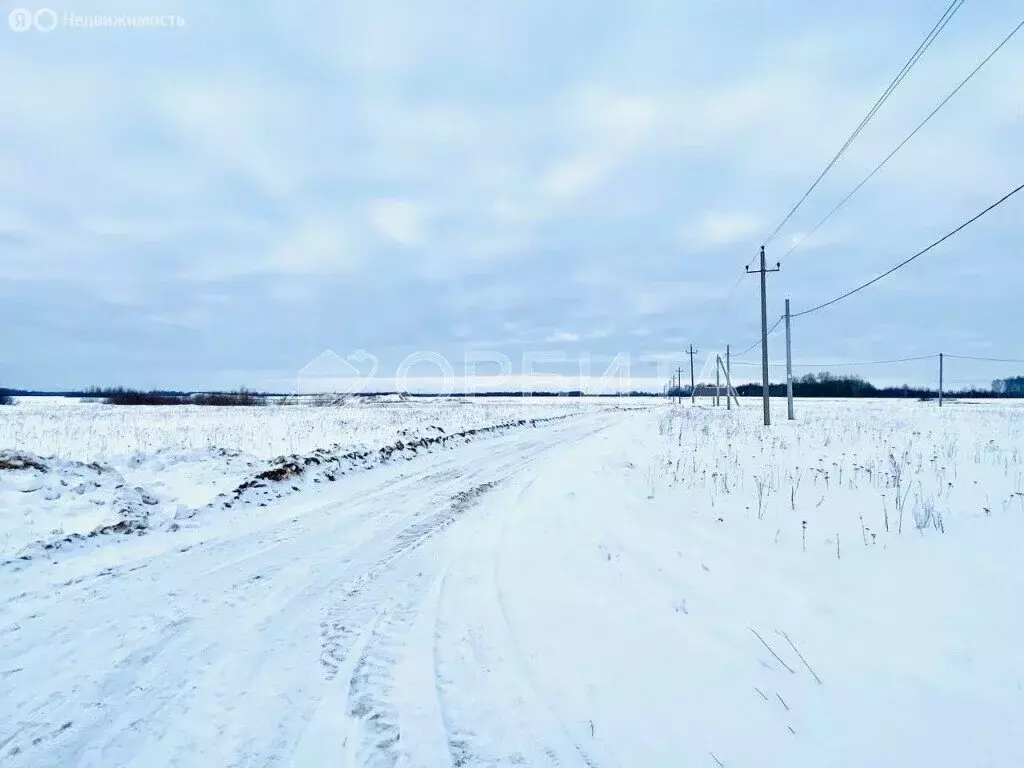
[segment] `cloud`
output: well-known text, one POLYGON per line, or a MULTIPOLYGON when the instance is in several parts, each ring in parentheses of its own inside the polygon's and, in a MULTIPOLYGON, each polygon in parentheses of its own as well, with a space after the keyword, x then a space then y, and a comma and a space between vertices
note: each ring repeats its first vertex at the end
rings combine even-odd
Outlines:
POLYGON ((194 162, 199 160, 218 170, 239 173, 268 197, 282 199, 295 192, 302 180, 302 174, 309 170, 302 148, 292 142, 297 127, 292 120, 297 111, 291 108, 297 95, 286 87, 277 87, 274 82, 258 82, 246 77, 195 80, 182 80, 156 92, 153 106, 163 124, 176 132, 176 139, 185 145, 194 162))
POLYGON ((648 139, 652 136, 661 106, 652 99, 642 96, 625 94, 587 86, 565 98, 569 105, 565 112, 557 111, 555 116, 563 121, 571 152, 544 172, 538 182, 538 192, 555 203, 576 199, 596 190, 616 171, 628 163, 633 155, 643 150, 648 139))
POLYGON ((575 118, 584 134, 589 134, 594 142, 623 149, 636 148, 652 133, 664 107, 657 100, 646 95, 625 93, 596 87, 583 89, 575 100, 575 118))
POLYGON ((400 199, 380 199, 370 202, 369 219, 376 232, 385 238, 405 246, 418 246, 424 244, 425 236, 424 214, 422 207, 411 201, 400 199))
POLYGON ((270 254, 264 266, 272 271, 299 272, 318 274, 326 272, 349 272, 361 262, 358 253, 344 229, 327 217, 303 219, 293 233, 286 236, 270 254))
POLYGON ((570 200, 581 196, 597 187, 605 178, 613 167, 612 159, 596 155, 583 155, 560 161, 552 168, 544 174, 538 184, 541 194, 554 200, 570 200))
MULTIPOLYGON (((340 328, 357 330, 366 349, 498 338, 513 359, 520 344, 586 341, 594 354, 612 355, 640 339, 653 355, 692 341, 700 348, 752 340, 759 320, 753 279, 725 301, 744 264, 843 141, 908 54, 906 29, 930 28, 934 9, 911 3, 869 14, 861 5, 810 15, 795 4, 626 4, 597 0, 586 9, 536 0, 484 6, 465 0, 420 5, 402 0, 333 4, 307 0, 255 10, 237 0, 219 5, 183 0, 178 11, 189 23, 178 32, 69 30, 44 38, 0 32, 0 79, 8 119, 0 121, 0 240, 6 261, 0 291, 9 305, 41 327, 31 346, 10 341, 2 350, 8 379, 39 386, 111 376, 128 382, 156 375, 145 337, 159 339, 163 385, 221 380, 226 372, 288 369, 280 355, 341 345, 340 328), (63 372, 39 351, 76 367, 63 372), (54 321, 71 308, 72 323, 54 321)), ((837 294, 932 240, 1006 190, 1024 159, 1019 81, 1024 56, 1011 44, 770 280, 770 314, 789 295, 797 308, 837 294)), ((887 328, 885 357, 899 357, 904 345, 943 348, 945 339, 981 338, 1008 357, 1022 357, 1012 331, 1024 318, 1009 279, 992 283, 991 274, 1015 275, 1021 224, 1012 203, 913 265, 897 280, 797 327, 797 354, 811 360, 866 355, 845 333, 852 323, 887 328), (987 300, 984 318, 956 291, 987 300), (863 301, 877 301, 866 321, 863 301)), ((771 246, 774 255, 820 219, 1019 20, 1016 4, 1002 0, 960 14, 771 246)), ((96 12, 117 12, 113 1, 97 0, 96 12)))
POLYGON ((707 211, 690 225, 684 228, 683 239, 690 246, 697 249, 729 245, 749 240, 765 228, 760 218, 750 213, 707 211))

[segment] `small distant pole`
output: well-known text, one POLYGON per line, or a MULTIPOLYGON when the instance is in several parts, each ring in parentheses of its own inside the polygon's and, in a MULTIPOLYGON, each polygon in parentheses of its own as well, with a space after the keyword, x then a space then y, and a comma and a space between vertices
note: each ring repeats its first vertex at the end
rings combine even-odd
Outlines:
POLYGON ((792 367, 791 342, 791 323, 790 300, 788 297, 785 301, 785 321, 786 343, 787 386, 787 411, 789 420, 794 420, 793 382, 792 367))
POLYGON ((939 407, 943 407, 943 390, 944 368, 944 354, 939 352, 939 407))
POLYGON ((699 350, 694 349, 692 343, 687 352, 690 358, 691 388, 691 404, 695 404, 695 389, 694 366, 694 356, 699 350))
POLYGON ((720 375, 722 364, 720 356, 716 355, 716 381, 714 405, 717 407, 720 406, 720 375))
POLYGON ((677 369, 676 375, 677 383, 677 404, 681 404, 681 375, 682 371, 681 367, 677 369))
POLYGON ((731 379, 730 345, 727 345, 726 349, 725 368, 727 391, 727 395, 726 399, 727 403, 727 410, 732 410, 732 400, 730 399, 731 379))
POLYGON ((722 362, 720 356, 718 359, 718 364, 725 374, 726 384, 727 404, 730 403, 730 395, 738 408, 740 404, 737 396, 736 391, 731 382, 731 377, 729 372, 722 362))

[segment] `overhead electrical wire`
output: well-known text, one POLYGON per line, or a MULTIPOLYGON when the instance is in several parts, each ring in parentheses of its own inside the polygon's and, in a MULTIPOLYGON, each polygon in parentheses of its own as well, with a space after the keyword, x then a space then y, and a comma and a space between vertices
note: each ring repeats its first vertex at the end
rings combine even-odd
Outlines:
POLYGON ((712 311, 708 313, 706 321, 694 338, 698 343, 708 329, 712 327, 720 316, 722 312, 733 298, 747 274, 743 272, 738 275, 737 279, 733 284, 725 296, 716 304, 712 306, 712 311))
MULTIPOLYGON (((736 357, 741 357, 752 350, 763 341, 760 335, 755 342, 741 352, 737 353, 736 357)), ((786 317, 783 314, 767 332, 765 335, 770 337, 786 317)))
POLYGON ((1004 196, 923 249, 868 281, 828 301, 808 309, 790 315, 794 318, 804 316, 817 312, 841 301, 880 281, 936 247, 981 218, 1024 189, 1024 183, 1009 192, 1004 196))
POLYGON ((953 0, 942 15, 898 73, 889 84, 859 124, 814 181, 775 228, 764 242, 766 246, 772 241, 838 161, 909 73, 960 8, 966 0, 953 0))
MULTIPOLYGON (((840 362, 792 363, 793 368, 820 368, 853 367, 934 360, 939 359, 939 354, 935 353, 930 355, 914 356, 893 359, 864 361, 840 362)), ((986 357, 943 353, 944 358, 972 361, 1017 364, 1024 364, 1024 359, 986 357)), ((733 359, 731 364, 745 366, 761 366, 761 361, 744 361, 733 359)), ((770 363, 770 367, 785 367, 787 363, 781 362, 770 363)))
POLYGON ((1007 357, 977 357, 967 354, 947 354, 946 357, 952 357, 958 360, 976 360, 982 362, 1017 362, 1017 364, 1024 364, 1024 359, 1015 359, 1007 357))
POLYGON ((938 358, 938 354, 907 357, 895 359, 851 362, 804 363, 797 364, 793 364, 793 367, 856 367, 864 365, 873 365, 894 364, 908 362, 913 362, 930 360, 938 358))
POLYGON ((1016 34, 1024 25, 1024 19, 951 91, 951 92, 858 184, 833 208, 806 233, 779 259, 780 263, 796 250, 837 212, 864 186, 959 92, 1016 34))
MULTIPOLYGON (((872 108, 808 190, 766 240, 766 244, 772 240, 838 160, 942 31, 966 0, 954 0, 946 9, 942 16, 872 108)), ((1023 19, 884 159, 848 194, 808 232, 784 254, 780 262, 794 252, 798 248, 836 213, 866 184, 961 90, 975 77, 978 73, 1024 26, 1023 19)), ((858 292, 891 274, 943 242, 1021 191, 1022 185, 927 247, 880 275, 850 291, 818 306, 792 314, 793 318, 819 311, 858 292)), ((722 302, 727 305, 735 293, 744 275, 740 275, 722 302)), ((738 355, 747 354, 761 343, 760 338, 738 355)), ((768 330, 768 335, 772 334, 782 322, 784 315, 768 330)), ((1004 362, 1024 362, 1008 360, 1004 362)))
MULTIPOLYGON (((793 363, 791 367, 798 368, 824 368, 847 367, 855 367, 871 365, 892 364, 907 362, 912 362, 930 360, 938 358, 939 354, 933 354, 921 356, 907 357, 895 359, 848 362, 797 363, 793 363)), ((752 366, 761 364, 748 361, 734 361, 738 365, 745 365, 752 366)), ((769 367, 784 367, 787 363, 772 363, 769 367)))

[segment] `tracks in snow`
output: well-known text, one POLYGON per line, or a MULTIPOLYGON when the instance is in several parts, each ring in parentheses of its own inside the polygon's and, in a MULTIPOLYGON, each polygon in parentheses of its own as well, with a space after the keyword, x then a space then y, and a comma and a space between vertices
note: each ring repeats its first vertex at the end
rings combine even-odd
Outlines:
POLYGON ((594 417, 524 430, 421 459, 419 467, 364 480, 355 494, 342 499, 343 484, 335 484, 320 507, 305 501, 301 514, 276 513, 245 528, 118 564, 105 563, 89 573, 75 560, 74 578, 62 577, 63 565, 24 569, 0 587, 0 763, 15 767, 47 764, 149 766, 181 764, 250 765, 451 766, 445 721, 465 722, 464 714, 443 710, 436 677, 436 649, 447 642, 439 616, 477 608, 451 599, 448 579, 463 580, 462 549, 452 546, 462 525, 504 514, 489 501, 509 481, 549 451, 603 427, 608 417, 594 417))
MULTIPOLYGON (((450 764, 455 768, 466 766, 565 766, 575 768, 596 768, 597 762, 566 727, 544 697, 506 618, 497 572, 503 531, 509 515, 495 515, 476 518, 458 531, 465 548, 446 579, 439 612, 435 663, 439 702, 447 734, 450 764)), ((506 499, 509 514, 515 514, 515 499, 506 499)))
MULTIPOLYGON (((459 537, 472 549, 449 552, 454 564, 438 561, 430 551, 396 562, 425 541, 421 538, 395 549, 388 559, 387 578, 380 572, 361 583, 357 591, 345 592, 336 614, 348 619, 362 613, 365 623, 358 632, 349 628, 345 640, 336 643, 328 670, 340 691, 323 711, 336 719, 343 709, 343 725, 334 739, 345 756, 342 765, 387 768, 394 766, 491 766, 542 765, 596 768, 597 764, 568 733, 537 690, 504 616, 495 574, 495 559, 500 542, 501 516, 493 511, 467 522, 459 537)), ((438 515, 438 525, 450 524, 450 518, 438 515)), ((463 514, 468 508, 458 502, 453 503, 463 514)), ((469 495, 480 500, 482 490, 469 495)))
POLYGON ((430 556, 418 559, 409 556, 464 516, 484 494, 498 485, 498 480, 490 480, 468 487, 453 494, 432 513, 395 534, 393 546, 369 568, 339 590, 321 623, 323 650, 321 660, 330 681, 340 677, 349 687, 345 706, 350 720, 358 724, 357 732, 346 737, 353 740, 346 748, 354 751, 356 765, 391 766, 397 764, 402 730, 399 720, 397 668, 406 655, 409 633, 423 609, 422 605, 428 593, 433 594, 435 603, 445 576, 444 571, 431 582, 427 572, 433 563, 430 556))
MULTIPOLYGON (((430 511, 395 532, 389 548, 331 595, 321 626, 322 662, 331 684, 296 751, 293 766, 318 765, 329 756, 341 754, 340 764, 347 766, 453 766, 541 765, 593 767, 597 765, 571 738, 534 687, 505 618, 496 578, 496 562, 505 518, 516 511, 511 489, 489 470, 440 489, 430 511), (437 535, 462 521, 440 545, 437 535)), ((523 467, 521 455, 503 471, 506 478, 523 467)))

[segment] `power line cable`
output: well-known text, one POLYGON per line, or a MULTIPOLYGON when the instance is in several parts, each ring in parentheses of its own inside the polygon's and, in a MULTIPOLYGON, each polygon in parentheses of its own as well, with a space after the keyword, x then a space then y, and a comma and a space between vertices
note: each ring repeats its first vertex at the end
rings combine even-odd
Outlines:
POLYGON ((866 184, 965 86, 1014 36, 1024 25, 1024 20, 1022 20, 942 101, 849 193, 810 230, 799 239, 782 257, 779 261, 783 261, 796 250, 837 212, 866 184))
POLYGON ((853 289, 815 307, 792 314, 793 318, 804 316, 821 310, 847 298, 852 295, 874 284, 928 252, 967 227, 1024 189, 1024 183, 1009 192, 1004 196, 923 249, 886 271, 853 289))
MULTIPOLYGON (((755 342, 741 352, 735 355, 734 357, 741 357, 749 352, 759 345, 762 341, 762 337, 760 335, 755 342)), ((771 336, 785 318, 783 314, 777 321, 767 332, 765 336, 771 336)))
POLYGON ((947 354, 946 357, 951 357, 958 360, 978 360, 982 362, 1020 362, 1020 364, 1024 364, 1024 359, 1016 359, 1005 357, 976 357, 966 354, 947 354))
POLYGON ((803 363, 794 363, 792 367, 855 367, 871 365, 894 364, 908 362, 913 362, 930 360, 938 358, 938 354, 932 354, 930 355, 907 357, 895 359, 852 362, 803 363))
POLYGON ((732 299, 746 276, 746 272, 741 272, 723 299, 713 306, 707 317, 709 317, 694 338, 699 343, 705 332, 713 326, 715 321, 719 318, 722 312, 732 299))
POLYGON ((764 242, 764 246, 771 242, 842 156, 909 73, 960 8, 966 0, 953 0, 912 55, 889 84, 862 120, 818 176, 764 242))
MULTIPOLYGON (((855 367, 871 365, 892 364, 938 359, 938 354, 921 356, 907 357, 897 359, 847 362, 792 363, 792 367, 797 368, 816 368, 855 367)), ((739 361, 734 364, 751 366, 760 365, 760 363, 739 361)), ((787 363, 771 363, 770 367, 784 367, 787 363)))

